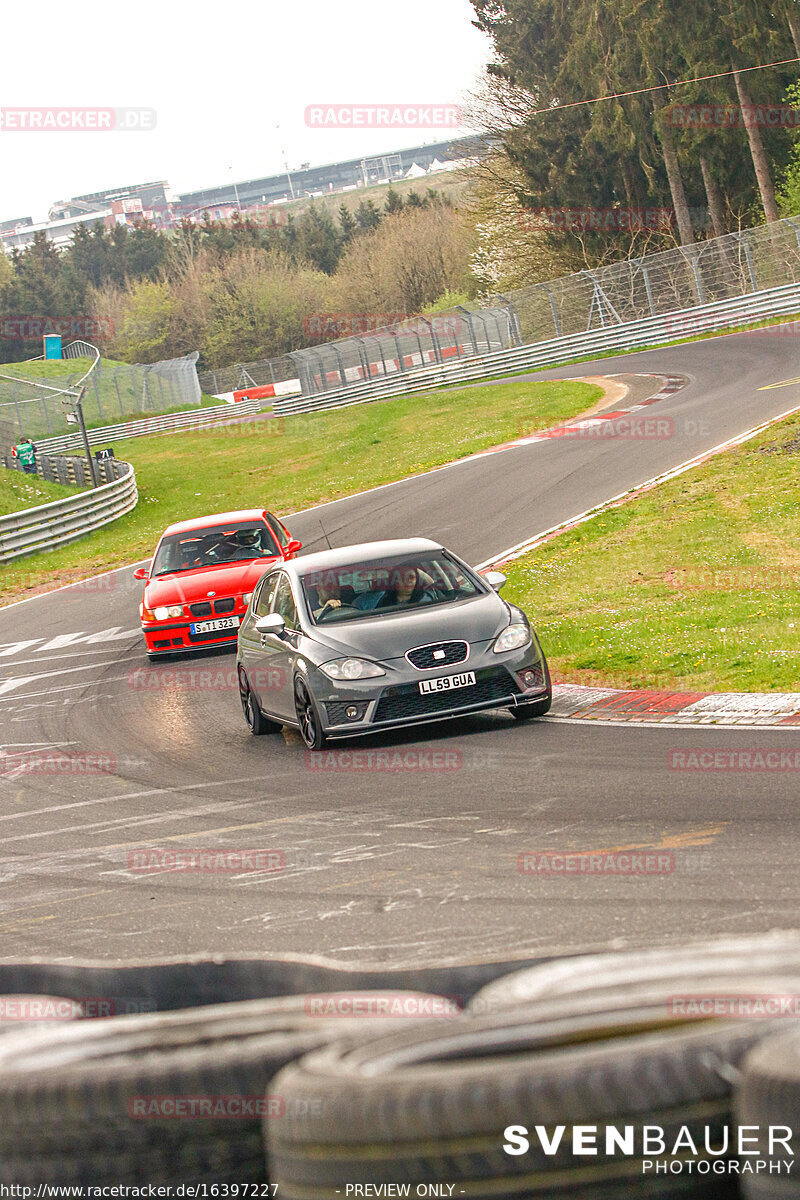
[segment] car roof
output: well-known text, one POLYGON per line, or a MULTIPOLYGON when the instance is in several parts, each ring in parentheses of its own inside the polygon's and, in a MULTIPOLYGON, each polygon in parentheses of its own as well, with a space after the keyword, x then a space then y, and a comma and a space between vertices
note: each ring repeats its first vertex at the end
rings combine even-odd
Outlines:
POLYGON ((182 522, 175 523, 167 527, 162 536, 191 532, 193 530, 211 527, 221 524, 262 520, 269 515, 268 510, 253 508, 254 509, 241 510, 204 516, 182 522))
POLYGON ((387 558, 405 554, 419 553, 443 549, 442 544, 426 538, 395 539, 365 543, 312 553, 282 565, 298 576, 312 570, 345 566, 369 560, 387 558))

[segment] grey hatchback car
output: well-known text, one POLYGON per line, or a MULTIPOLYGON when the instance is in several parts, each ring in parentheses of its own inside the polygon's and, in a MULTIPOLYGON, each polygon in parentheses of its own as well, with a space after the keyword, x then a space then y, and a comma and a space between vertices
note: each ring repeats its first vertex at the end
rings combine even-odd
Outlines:
POLYGON ((428 539, 417 538, 363 544, 317 553, 279 564, 260 579, 238 633, 237 672, 243 713, 253 735, 275 732, 285 725, 298 728, 307 747, 320 750, 328 739, 350 737, 506 706, 517 720, 543 715, 551 707, 551 684, 546 658, 524 612, 496 594, 506 578, 497 571, 482 577, 447 549, 428 539))

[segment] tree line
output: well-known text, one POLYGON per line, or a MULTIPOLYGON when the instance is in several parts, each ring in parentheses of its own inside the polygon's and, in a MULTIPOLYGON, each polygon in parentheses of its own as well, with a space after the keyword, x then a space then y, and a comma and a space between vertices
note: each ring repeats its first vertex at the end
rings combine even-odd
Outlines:
MULTIPOLYGON (((775 178, 784 178, 790 194, 795 174, 793 123, 787 109, 796 103, 797 61, 759 71, 751 67, 800 57, 800 5, 791 0, 588 0, 471 0, 477 24, 492 40, 495 58, 489 68, 490 129, 499 133, 520 206, 620 207, 672 206, 678 240, 685 245, 699 236, 693 213, 709 214, 709 226, 701 236, 718 235, 747 223, 778 220, 781 197, 775 178)), ((601 244, 604 234, 589 230, 586 241, 601 244)))

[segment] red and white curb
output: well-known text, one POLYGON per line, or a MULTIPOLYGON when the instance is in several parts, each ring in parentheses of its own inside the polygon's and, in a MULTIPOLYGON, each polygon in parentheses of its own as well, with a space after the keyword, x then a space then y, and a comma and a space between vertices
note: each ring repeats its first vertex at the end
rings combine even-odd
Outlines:
MULTIPOLYGON (((647 417, 635 418, 632 414, 672 395, 687 385, 686 377, 653 375, 652 379, 662 379, 662 385, 658 392, 648 398, 633 405, 599 413, 595 416, 583 418, 518 439, 492 447, 469 458, 475 458, 556 438, 582 438, 623 436, 634 440, 665 436, 665 431, 659 428, 658 421, 647 417), (623 418, 631 418, 622 429, 619 423, 623 418)), ((613 374, 604 378, 614 379, 613 374)))
POLYGON ((685 692, 669 690, 622 690, 561 683, 554 685, 554 696, 549 718, 573 721, 597 721, 605 723, 682 726, 796 727, 800 727, 800 693, 685 692))

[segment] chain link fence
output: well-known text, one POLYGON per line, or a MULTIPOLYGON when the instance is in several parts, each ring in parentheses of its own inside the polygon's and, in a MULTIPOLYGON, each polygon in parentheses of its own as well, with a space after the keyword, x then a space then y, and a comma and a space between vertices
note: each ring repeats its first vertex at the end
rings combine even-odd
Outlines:
POLYGON ((202 396, 196 366, 198 356, 196 352, 181 358, 145 365, 108 365, 96 356, 96 351, 88 343, 78 342, 65 347, 66 369, 61 370, 61 364, 41 361, 0 365, 0 454, 8 453, 12 445, 26 437, 36 440, 75 432, 67 421, 62 397, 84 382, 87 387, 82 406, 86 425, 90 428, 136 417, 201 406, 202 396), (39 379, 29 378, 35 372, 39 379))
POLYGON ((417 317, 295 351, 288 355, 201 373, 202 390, 215 394, 299 378, 304 397, 431 365, 625 324, 800 282, 800 221, 797 217, 576 273, 488 298, 485 302, 417 317))
POLYGON ((795 218, 611 264, 508 293, 517 313, 524 343, 533 343, 692 308, 800 281, 800 218, 795 218))
POLYGON ((231 366, 215 369, 205 369, 198 373, 199 383, 204 394, 215 396, 220 396, 236 390, 264 386, 296 379, 297 375, 295 364, 289 354, 278 358, 265 359, 247 363, 237 363, 231 366))

